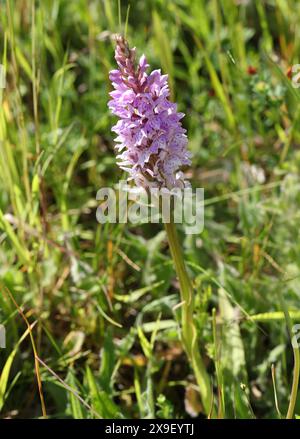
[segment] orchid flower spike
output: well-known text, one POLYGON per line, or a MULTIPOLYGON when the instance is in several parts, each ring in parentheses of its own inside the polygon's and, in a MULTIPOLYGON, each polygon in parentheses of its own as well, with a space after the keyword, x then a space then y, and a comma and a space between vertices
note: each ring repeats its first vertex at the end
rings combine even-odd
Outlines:
POLYGON ((147 71, 149 67, 145 55, 141 56, 137 64, 136 59, 136 48, 130 49, 127 42, 122 36, 118 36, 116 40, 115 59, 119 69, 111 71, 109 77, 115 90, 110 93, 112 98, 108 104, 110 111, 120 119, 112 129, 117 134, 116 143, 118 166, 129 173, 129 179, 133 180, 137 186, 147 188, 164 188, 170 190, 174 188, 184 188, 187 184, 182 171, 182 167, 190 164, 191 153, 187 149, 187 141, 186 131, 180 123, 185 114, 177 112, 177 105, 169 100, 168 75, 162 75, 160 70, 155 70, 147 75, 147 71))

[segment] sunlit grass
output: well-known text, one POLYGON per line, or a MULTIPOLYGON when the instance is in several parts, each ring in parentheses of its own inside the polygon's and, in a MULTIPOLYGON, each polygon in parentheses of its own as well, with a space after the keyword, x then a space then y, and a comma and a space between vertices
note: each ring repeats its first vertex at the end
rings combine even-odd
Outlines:
MULTIPOLYGON (((218 417, 254 418, 277 418, 288 411, 294 361, 283 311, 289 310, 293 324, 299 320, 300 270, 299 209, 300 203, 299 95, 288 73, 290 66, 299 63, 299 34, 300 4, 296 1, 139 0, 129 3, 116 1, 8 0, 0 3, 0 61, 6 71, 6 89, 0 89, 0 280, 0 322, 6 326, 7 348, 0 351, 0 417, 41 417, 43 397, 47 414, 51 417, 96 418, 183 417, 203 415, 195 379, 179 340, 178 327, 180 316, 178 286, 167 244, 166 233, 161 225, 99 225, 96 220, 96 194, 99 187, 112 186, 123 177, 116 167, 111 128, 113 120, 108 111, 109 71, 114 65, 112 36, 124 28, 128 12, 127 37, 140 54, 146 53, 152 66, 169 74, 173 97, 186 115, 184 123, 188 131, 190 149, 194 155, 192 168, 188 170, 193 186, 205 188, 205 229, 201 235, 186 235, 179 230, 185 256, 196 288, 195 321, 206 369, 211 380, 218 417)), ((299 397, 294 414, 300 414, 299 397)))

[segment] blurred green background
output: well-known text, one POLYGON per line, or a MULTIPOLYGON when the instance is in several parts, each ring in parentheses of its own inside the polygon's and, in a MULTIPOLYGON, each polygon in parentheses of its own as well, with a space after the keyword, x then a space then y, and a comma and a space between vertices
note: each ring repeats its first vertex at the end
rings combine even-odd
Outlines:
MULTIPOLYGON (((300 3, 296 0, 137 0, 129 2, 109 0, 0 0, 0 62, 6 72, 6 87, 0 90, 0 321, 7 329, 6 349, 0 349, 0 414, 2 418, 30 418, 43 416, 66 418, 138 418, 142 417, 181 418, 203 415, 194 378, 179 340, 178 329, 178 286, 162 225, 99 225, 96 220, 96 191, 102 187, 111 187, 123 177, 115 162, 112 126, 116 121, 108 112, 109 70, 115 68, 113 34, 124 31, 127 20, 127 37, 131 46, 136 46, 138 55, 145 53, 152 68, 160 68, 168 74, 172 97, 186 116, 183 120, 193 157, 193 165, 187 172, 194 187, 205 187, 205 230, 199 235, 180 235, 196 291, 196 313, 201 351, 210 375, 220 418, 277 418, 286 413, 292 380, 293 354, 282 311, 283 303, 290 310, 294 323, 300 320, 300 244, 299 235, 300 213, 300 122, 299 95, 290 67, 300 62, 300 3)), ((300 401, 295 412, 300 415, 300 401)))

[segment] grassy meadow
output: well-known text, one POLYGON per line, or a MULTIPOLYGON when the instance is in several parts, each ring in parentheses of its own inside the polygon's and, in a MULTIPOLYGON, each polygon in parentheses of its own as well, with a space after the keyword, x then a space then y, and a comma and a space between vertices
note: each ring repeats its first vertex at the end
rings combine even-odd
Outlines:
MULTIPOLYGON (((205 188, 205 227, 201 234, 187 235, 178 227, 182 247, 195 290, 195 316, 199 348, 211 381, 216 418, 285 418, 289 407, 295 362, 300 350, 292 347, 291 338, 300 322, 300 94, 292 67, 300 62, 300 2, 294 0, 0 0, 0 65, 6 80, 0 91, 0 322, 6 328, 6 349, 0 349, 0 418, 175 418, 206 417, 194 375, 180 341, 180 313, 178 284, 163 224, 99 224, 96 219, 96 192, 102 187, 112 187, 125 176, 116 165, 112 127, 117 120, 109 112, 107 105, 111 88, 108 72, 115 68, 113 35, 125 31, 130 45, 136 47, 138 56, 145 53, 152 68, 168 73, 172 99, 186 115, 182 122, 188 133, 189 149, 193 154, 192 166, 186 172, 193 186, 205 188)), ((300 396, 291 417, 300 416, 300 396)))

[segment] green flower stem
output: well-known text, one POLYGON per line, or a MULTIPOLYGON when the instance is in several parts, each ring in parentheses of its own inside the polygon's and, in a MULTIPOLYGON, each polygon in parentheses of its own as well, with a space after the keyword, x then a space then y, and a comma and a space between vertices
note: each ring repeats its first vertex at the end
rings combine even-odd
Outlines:
POLYGON ((278 292, 279 297, 280 301, 285 317, 286 323, 288 330, 292 346, 293 347, 294 361, 293 379, 288 410, 286 417, 288 419, 292 419, 294 416, 294 412, 296 403, 299 384, 300 366, 300 350, 298 346, 293 343, 293 337, 292 320, 283 296, 281 292, 278 292))
POLYGON ((202 359, 199 352, 197 344, 197 333, 194 318, 194 299, 193 288, 188 275, 177 233, 176 228, 173 222, 165 223, 165 227, 167 234, 171 253, 174 261, 175 267, 179 281, 182 305, 181 310, 182 340, 184 348, 193 368, 199 389, 202 402, 207 415, 214 415, 213 404, 213 396, 209 377, 207 373, 202 359))
POLYGON ((294 415, 294 411, 296 403, 298 390, 299 383, 300 363, 300 355, 298 346, 293 348, 294 356, 294 363, 293 380, 291 392, 290 396, 290 400, 287 414, 286 418, 288 419, 292 419, 294 415))

